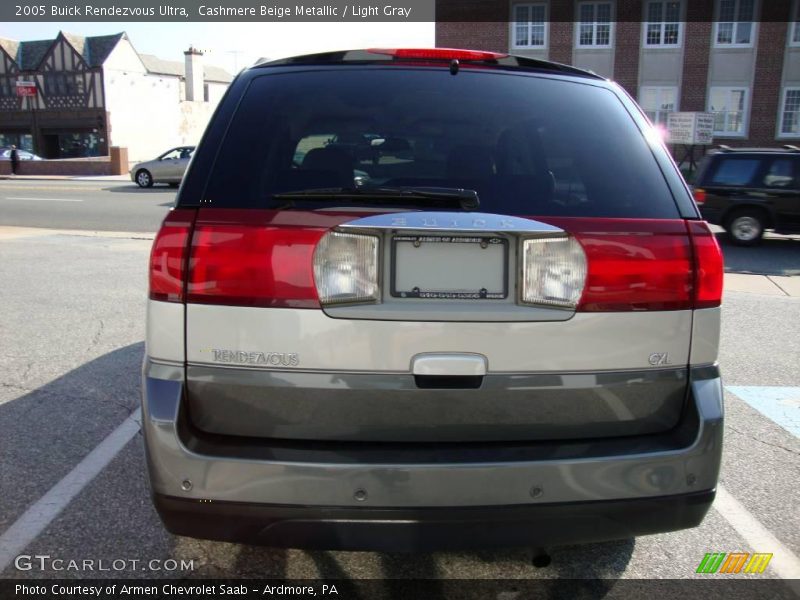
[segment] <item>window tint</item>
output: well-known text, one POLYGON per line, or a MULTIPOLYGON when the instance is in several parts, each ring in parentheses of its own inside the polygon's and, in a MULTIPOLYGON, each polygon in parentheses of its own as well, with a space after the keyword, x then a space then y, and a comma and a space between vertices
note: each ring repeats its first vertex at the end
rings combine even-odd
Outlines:
POLYGON ((764 177, 763 183, 766 187, 787 188, 795 188, 794 168, 795 160, 787 157, 785 158, 777 158, 772 161, 764 177))
POLYGON ((711 184, 730 186, 743 186, 751 183, 756 172, 761 164, 760 158, 728 158, 719 160, 717 167, 711 179, 711 184))
MULTIPOLYGON (((481 211, 505 214, 675 218, 680 214, 646 141, 618 98, 609 90, 587 84, 547 78, 463 69, 456 77, 440 69, 407 69, 396 66, 384 69, 352 68, 270 74, 254 78, 241 100, 216 159, 204 197, 217 207, 286 207, 286 200, 272 198, 277 193, 324 187, 367 188, 394 186, 466 188, 478 191, 481 211)), ((318 208, 331 203, 296 200, 293 208, 318 208)))
POLYGON ((176 149, 171 150, 166 153, 159 158, 162 160, 168 160, 177 159, 180 157, 180 153, 181 149, 176 148, 176 149))

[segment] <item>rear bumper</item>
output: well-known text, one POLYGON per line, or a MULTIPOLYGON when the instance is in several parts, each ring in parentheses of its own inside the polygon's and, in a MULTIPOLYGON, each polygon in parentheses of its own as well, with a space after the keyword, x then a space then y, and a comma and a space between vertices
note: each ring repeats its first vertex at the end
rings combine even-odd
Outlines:
POLYGON ((155 494, 154 503, 168 530, 174 534, 226 541, 305 549, 362 550, 405 552, 522 546, 545 546, 621 539, 694 527, 702 521, 714 498, 713 490, 695 493, 655 498, 550 504, 481 507, 397 509, 288 506, 229 502, 207 503, 155 494))
POLYGON ((521 444, 371 444, 262 441, 261 445, 228 436, 205 436, 191 429, 185 416, 183 367, 146 362, 144 375, 143 426, 151 483, 161 517, 172 532, 196 537, 255 542, 274 546, 413 550, 419 548, 551 544, 619 538, 697 526, 713 500, 720 465, 723 419, 722 388, 717 367, 690 368, 690 394, 680 422, 670 433, 605 439, 521 444))

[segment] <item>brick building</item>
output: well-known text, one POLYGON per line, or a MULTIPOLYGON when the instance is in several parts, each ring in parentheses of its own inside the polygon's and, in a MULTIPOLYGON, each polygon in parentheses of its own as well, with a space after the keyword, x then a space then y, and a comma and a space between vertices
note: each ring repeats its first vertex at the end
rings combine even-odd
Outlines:
POLYGON ((669 111, 707 111, 715 113, 715 142, 736 146, 771 146, 800 143, 800 0, 437 0, 436 46, 444 47, 467 47, 506 52, 571 64, 616 80, 636 99, 655 123, 665 123, 669 111))

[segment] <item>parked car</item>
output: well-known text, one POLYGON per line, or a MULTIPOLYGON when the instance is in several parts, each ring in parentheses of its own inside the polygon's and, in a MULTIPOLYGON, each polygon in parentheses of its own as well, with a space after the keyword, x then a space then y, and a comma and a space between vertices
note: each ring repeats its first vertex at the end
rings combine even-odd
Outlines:
POLYGON ((676 166, 637 105, 619 86, 587 71, 541 60, 464 49, 337 51, 256 65, 236 77, 205 133, 172 209, 154 240, 150 261, 146 353, 143 369, 143 429, 154 504, 168 530, 179 535, 289 547, 394 550, 562 544, 624 538, 697 526, 713 502, 720 465, 723 430, 722 388, 717 362, 722 282, 721 252, 676 166))
POLYGON ((131 180, 141 187, 151 187, 155 183, 166 183, 175 188, 179 185, 183 177, 196 146, 180 146, 169 150, 151 161, 137 163, 130 171, 131 180))
POLYGON ((706 157, 701 165, 694 187, 694 196, 702 214, 708 222, 722 226, 733 243, 744 246, 752 246, 760 242, 767 229, 783 234, 800 233, 800 150, 792 145, 780 149, 762 148, 745 148, 737 149, 725 147, 706 157))
MULTIPOLYGON (((25 150, 17 149, 18 157, 20 161, 27 160, 43 160, 43 158, 35 154, 25 150)), ((11 147, 0 149, 0 160, 11 160, 11 147)))

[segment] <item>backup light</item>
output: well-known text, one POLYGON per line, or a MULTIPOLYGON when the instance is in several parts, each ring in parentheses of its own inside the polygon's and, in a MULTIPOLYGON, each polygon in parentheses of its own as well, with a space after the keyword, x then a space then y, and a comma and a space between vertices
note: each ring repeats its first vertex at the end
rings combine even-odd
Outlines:
POLYGON ((522 298, 523 303, 575 309, 580 301, 586 280, 587 270, 587 262, 585 254, 579 242, 574 237, 550 237, 552 238, 528 239, 523 241, 522 298))
POLYGON ((376 302, 379 298, 378 267, 378 237, 367 235, 343 233, 333 231, 326 234, 320 241, 314 253, 313 265, 314 277, 319 299, 322 304, 376 302))

